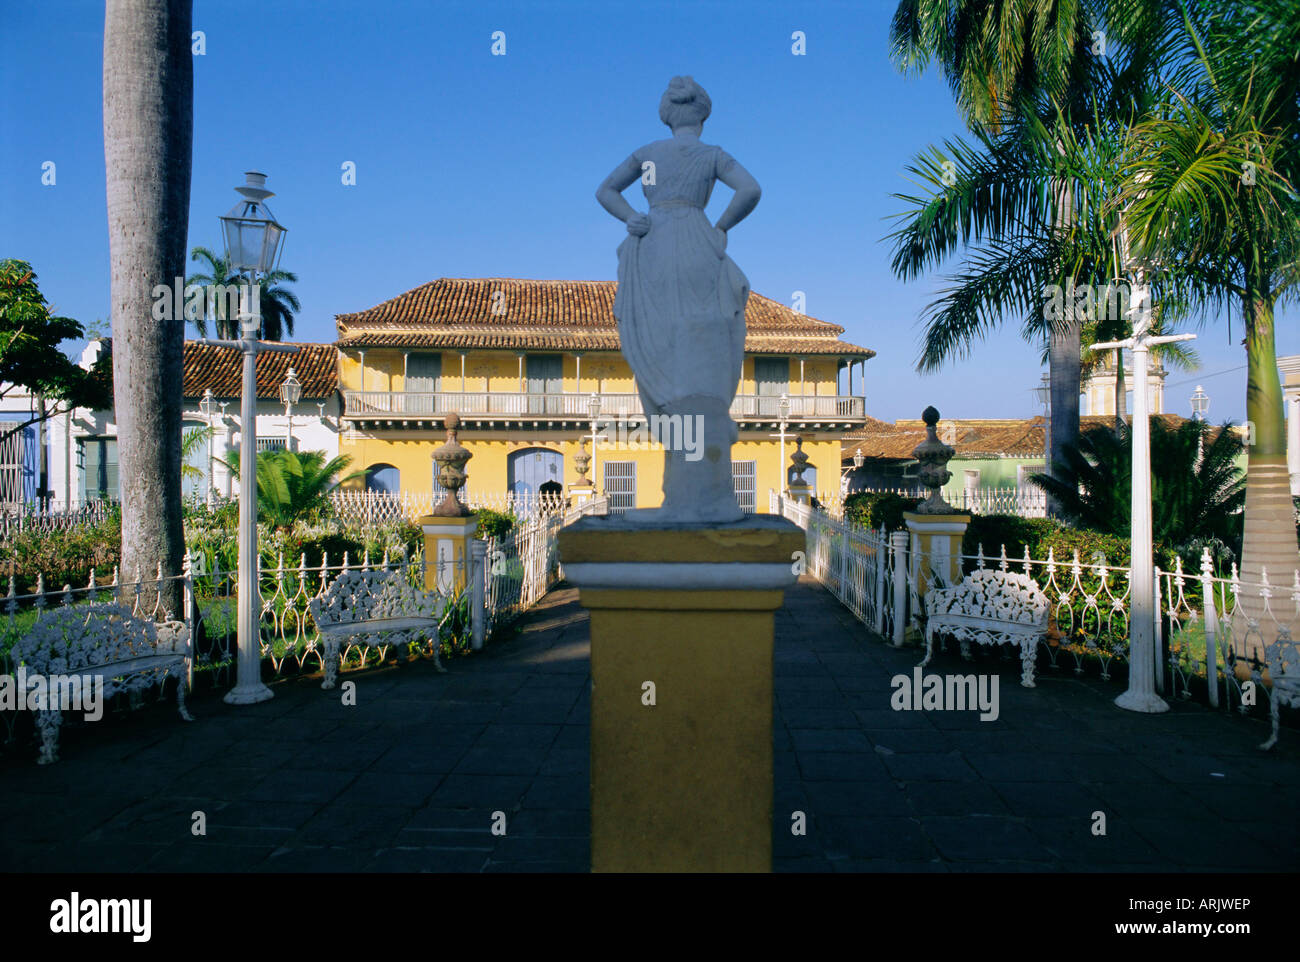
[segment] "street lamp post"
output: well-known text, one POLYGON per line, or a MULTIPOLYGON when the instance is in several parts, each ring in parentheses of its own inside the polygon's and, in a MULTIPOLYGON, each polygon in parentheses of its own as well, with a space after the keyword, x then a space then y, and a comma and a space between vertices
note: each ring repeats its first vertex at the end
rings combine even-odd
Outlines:
POLYGON ((1132 418, 1131 563, 1129 688, 1114 700, 1120 708, 1147 713, 1165 712, 1169 706, 1155 691, 1159 654, 1155 648, 1155 590, 1153 557, 1149 412, 1147 395, 1149 350, 1154 345, 1195 339, 1194 333, 1154 337, 1149 334, 1152 313, 1151 290, 1140 265, 1135 271, 1136 276, 1128 314, 1132 318, 1133 336, 1124 340, 1093 344, 1091 350, 1129 349, 1133 354, 1134 404, 1132 418))
POLYGON ((266 175, 247 171, 245 184, 235 188, 241 199, 221 220, 228 263, 232 271, 248 273, 249 282, 242 292, 239 317, 242 335, 239 340, 201 339, 199 343, 239 349, 243 355, 243 378, 241 399, 240 484, 238 550, 239 579, 237 624, 238 658, 236 686, 223 697, 227 704, 254 704, 273 697, 272 691, 261 681, 259 559, 257 540, 256 448, 256 355, 261 351, 292 353, 296 347, 260 343, 260 293, 257 283, 257 275, 274 269, 285 231, 263 202, 273 194, 265 188, 266 175))
POLYGON ((598 477, 596 468, 597 464, 597 422, 601 411, 602 403, 598 392, 593 392, 590 396, 588 403, 588 410, 591 426, 592 451, 591 458, 592 498, 599 496, 599 490, 597 481, 598 477))
POLYGON ((855 451, 852 457, 852 468, 844 471, 841 480, 841 494, 846 496, 849 492, 850 483, 854 475, 864 464, 865 458, 859 446, 855 451))
MULTIPOLYGON (((1197 384, 1195 392, 1189 397, 1193 413, 1193 420, 1200 422, 1205 422, 1210 400, 1202 385, 1197 384)), ((1203 454, 1204 428, 1198 434, 1198 451, 1196 466, 1199 471, 1202 462, 1203 454)))
POLYGON ((789 420, 791 405, 787 394, 782 394, 778 406, 778 433, 768 436, 780 439, 780 468, 778 476, 780 487, 780 493, 784 495, 788 486, 788 472, 785 456, 785 442, 789 420))
POLYGON ((300 401, 302 393, 302 386, 295 373, 294 369, 290 367, 284 380, 279 389, 280 397, 285 406, 287 429, 287 450, 294 451, 294 441, 292 431, 292 406, 300 401))
POLYGON ((199 405, 200 410, 205 416, 207 428, 207 483, 206 502, 209 508, 212 508, 214 499, 213 480, 213 416, 216 412, 217 406, 212 390, 209 388, 205 390, 199 405))
POLYGON ((1045 445, 1044 449, 1045 461, 1045 473, 1051 473, 1051 438, 1050 434, 1051 426, 1051 389, 1050 378, 1048 374, 1043 374, 1039 386, 1034 389, 1034 394, 1043 408, 1045 423, 1045 445))

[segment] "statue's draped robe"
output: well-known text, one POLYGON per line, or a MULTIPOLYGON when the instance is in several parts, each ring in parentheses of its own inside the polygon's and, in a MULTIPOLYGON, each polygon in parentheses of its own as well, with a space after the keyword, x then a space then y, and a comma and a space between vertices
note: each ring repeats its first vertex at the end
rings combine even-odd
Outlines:
POLYGON ((728 405, 733 400, 742 370, 745 333, 744 311, 750 290, 746 277, 724 251, 719 233, 703 212, 718 174, 736 162, 720 147, 674 138, 649 144, 631 155, 637 167, 653 162, 655 184, 642 184, 649 206, 650 230, 641 238, 629 234, 618 249, 618 287, 613 309, 618 325, 622 351, 635 376, 648 415, 687 397, 702 395, 721 399, 728 405))

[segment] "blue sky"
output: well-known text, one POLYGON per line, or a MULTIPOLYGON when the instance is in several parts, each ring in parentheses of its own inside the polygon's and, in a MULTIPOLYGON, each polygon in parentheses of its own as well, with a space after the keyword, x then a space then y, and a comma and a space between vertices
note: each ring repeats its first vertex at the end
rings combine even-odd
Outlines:
MULTIPOLYGON (((754 214, 730 233, 729 251, 757 291, 786 303, 803 290, 808 314, 845 326, 847 339, 879 352, 866 366, 868 413, 893 421, 935 403, 945 416, 1010 417, 1040 413, 1029 392, 1041 376, 1037 350, 1019 339, 1015 322, 936 376, 915 373, 919 316, 943 280, 897 281, 890 272, 889 219, 902 206, 890 194, 911 189, 904 167, 918 151, 963 129, 940 76, 902 77, 888 60, 889 0, 797 4, 785 2, 388 2, 195 0, 194 25, 206 35, 206 54, 195 58, 195 118, 190 245, 219 246, 218 216, 231 206, 245 169, 266 171, 275 214, 289 229, 282 265, 299 274, 296 340, 333 340, 335 314, 366 308, 439 276, 613 279, 623 228, 595 203, 594 188, 633 148, 667 134, 657 118, 657 100, 672 74, 691 74, 709 91, 715 107, 703 139, 724 146, 755 175, 765 192, 754 214), (356 186, 342 185, 343 162, 356 163, 356 186), (492 33, 506 35, 506 56, 492 56, 492 33), (793 56, 791 34, 806 34, 806 56, 793 56)), ((109 276, 101 104, 103 4, 78 0, 4 1, 0 42, 0 255, 29 259, 55 309, 85 322, 107 317, 109 276), (42 163, 56 162, 56 185, 42 186, 42 163)), ((1244 355, 1239 318, 1233 317, 1232 344, 1222 317, 1199 329, 1202 372, 1170 374, 1167 408, 1182 414, 1197 380, 1211 393, 1213 420, 1244 418, 1244 355)), ((1279 318, 1278 353, 1300 353, 1300 314, 1294 308, 1279 318)), ((731 194, 720 184, 709 209, 716 220, 731 194)), ((645 202, 635 187, 626 196, 641 210, 645 202)))

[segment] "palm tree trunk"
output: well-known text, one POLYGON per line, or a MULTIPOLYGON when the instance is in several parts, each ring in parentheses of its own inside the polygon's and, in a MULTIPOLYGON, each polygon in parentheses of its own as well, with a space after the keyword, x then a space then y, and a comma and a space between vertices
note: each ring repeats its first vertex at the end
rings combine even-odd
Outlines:
MULTIPOLYGON (((1077 442, 1079 433, 1079 395, 1081 388, 1082 350, 1082 323, 1071 297, 1067 299, 1063 320, 1053 325, 1049 337, 1049 375, 1050 395, 1049 428, 1050 450, 1045 473, 1057 478, 1056 464, 1065 463, 1065 449, 1077 442)), ((1057 180, 1052 184, 1056 201, 1056 226, 1058 230, 1067 230, 1073 219, 1073 193, 1069 181, 1057 180)), ((1046 506, 1049 516, 1061 517, 1060 505, 1050 495, 1046 506)))
MULTIPOLYGON (((1078 320, 1071 318, 1063 328, 1053 332, 1049 352, 1049 374, 1051 394, 1050 427, 1051 449, 1051 463, 1048 473, 1055 476, 1054 465, 1065 462, 1065 448, 1077 442, 1079 431, 1079 394, 1081 386, 1081 326, 1078 320)), ((1054 504, 1049 506, 1050 514, 1057 516, 1054 504)))
MULTIPOLYGON (((122 504, 122 581, 152 577, 160 564, 165 574, 179 574, 184 550, 181 503, 181 385, 184 330, 183 311, 175 310, 172 320, 154 320, 152 290, 184 275, 192 154, 193 70, 191 50, 192 0, 107 0, 104 43, 103 104, 107 207, 110 242, 114 402, 117 421, 122 504)), ((181 616, 180 584, 168 582, 159 606, 181 616)))
POLYGON ((1245 638, 1248 620, 1258 620, 1262 630, 1249 633, 1250 655, 1254 655, 1262 643, 1272 642, 1277 633, 1273 623, 1291 625, 1294 638, 1297 616, 1288 590, 1300 565, 1287 460, 1281 384, 1276 360, 1273 300, 1267 289, 1245 299, 1248 365, 1247 384, 1248 451, 1244 527, 1241 572, 1242 581, 1257 586, 1266 573, 1270 584, 1283 590, 1275 592, 1266 614, 1264 602, 1253 587, 1244 589, 1238 602, 1237 636, 1245 638))

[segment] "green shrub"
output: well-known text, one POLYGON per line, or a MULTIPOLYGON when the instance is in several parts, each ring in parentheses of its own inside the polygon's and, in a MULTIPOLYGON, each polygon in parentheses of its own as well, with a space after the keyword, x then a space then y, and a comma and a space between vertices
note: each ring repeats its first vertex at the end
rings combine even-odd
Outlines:
MULTIPOLYGON (((963 539, 963 554, 975 556, 982 546, 988 564, 993 565, 999 558, 1004 545, 1010 562, 1023 559, 1027 547, 1031 560, 1046 561, 1049 551, 1057 562, 1071 563, 1077 549, 1081 563, 1127 568, 1131 560, 1130 542, 1126 537, 1073 527, 1050 518, 1026 518, 1010 515, 974 515, 963 539)), ((1175 563, 1175 553, 1164 546, 1155 545, 1155 563, 1163 569, 1172 570, 1175 563)), ((967 561, 967 570, 973 568, 977 562, 967 561)))
MULTIPOLYGON (((111 580, 114 567, 119 564, 121 553, 121 516, 119 507, 114 506, 101 522, 54 530, 26 529, 20 532, 13 532, 4 547, 5 556, 0 561, 0 572, 13 575, 17 594, 30 594, 36 591, 38 575, 44 574, 46 592, 57 592, 66 584, 76 588, 86 587, 92 568, 99 584, 108 584, 111 580)), ((121 574, 122 580, 134 580, 125 574, 121 574)), ((153 572, 145 572, 145 577, 152 577, 153 572)))
MULTIPOLYGON (((288 538, 284 555, 286 567, 296 567, 305 555, 307 568, 320 567, 323 557, 331 567, 342 565, 346 553, 349 565, 359 566, 364 558, 366 546, 362 541, 341 533, 329 533, 322 536, 297 539, 292 535, 288 538)), ((278 555, 268 558, 264 551, 263 564, 269 567, 276 565, 278 555)), ((372 555, 371 562, 377 562, 382 559, 372 555)))
POLYGON ((848 496, 844 503, 844 516, 847 521, 874 529, 879 529, 882 525, 889 531, 903 528, 905 524, 903 517, 903 512, 915 510, 922 499, 901 496, 893 493, 862 491, 848 496))
POLYGON ((486 508, 477 509, 478 523, 475 535, 476 539, 500 538, 511 530, 519 520, 513 512, 501 512, 486 508))

